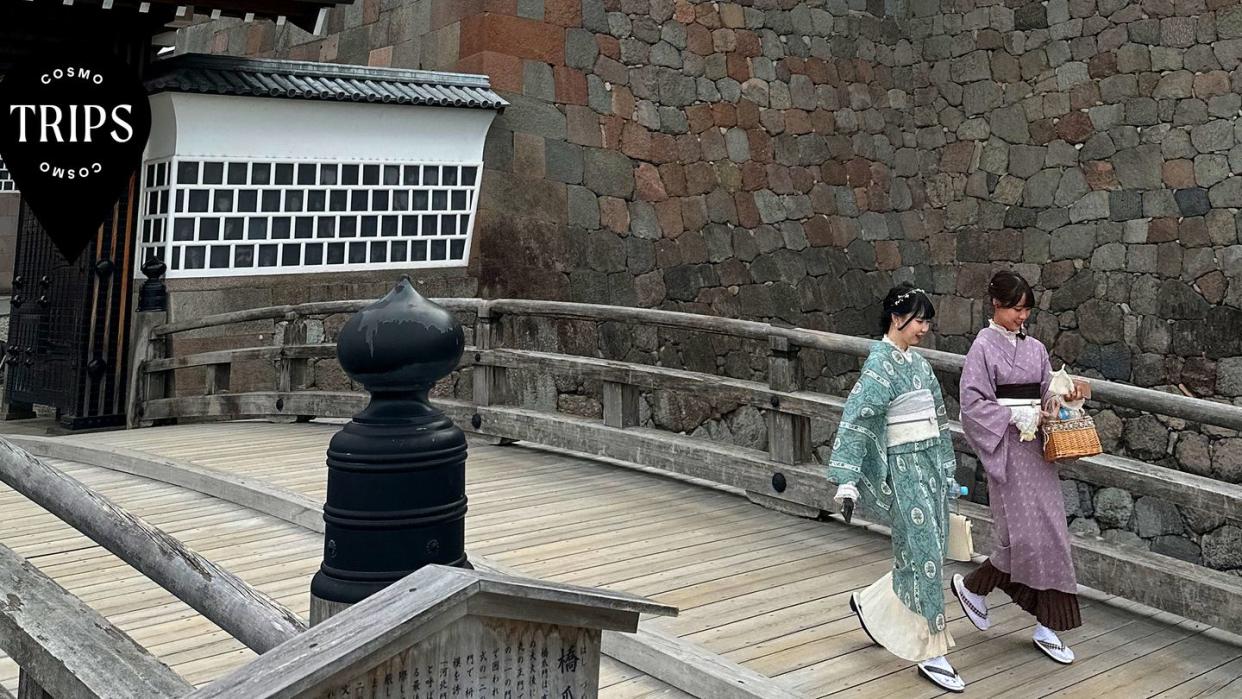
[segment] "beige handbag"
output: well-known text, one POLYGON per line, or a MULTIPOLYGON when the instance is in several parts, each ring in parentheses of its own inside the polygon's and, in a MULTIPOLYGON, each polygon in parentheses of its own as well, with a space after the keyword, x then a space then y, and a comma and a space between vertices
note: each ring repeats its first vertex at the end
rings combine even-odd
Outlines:
POLYGON ((949 560, 968 562, 972 560, 973 548, 973 540, 971 531, 972 523, 966 516, 955 513, 951 513, 949 517, 946 556, 949 560))

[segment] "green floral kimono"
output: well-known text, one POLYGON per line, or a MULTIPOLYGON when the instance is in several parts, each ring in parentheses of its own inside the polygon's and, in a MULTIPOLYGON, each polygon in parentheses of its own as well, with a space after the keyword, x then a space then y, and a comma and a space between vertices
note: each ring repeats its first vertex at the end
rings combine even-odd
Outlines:
POLYGON ((875 343, 864 365, 860 377, 847 399, 829 463, 828 478, 838 484, 854 484, 858 489, 864 507, 887 516, 892 532, 894 591, 904 606, 926 619, 933 634, 945 630, 942 572, 948 521, 947 500, 951 489, 956 494, 955 458, 940 386, 927 360, 915 352, 902 353, 894 346, 883 341, 875 343), (889 406, 900 396, 925 390, 931 392, 939 436, 889 447, 887 432, 889 406))

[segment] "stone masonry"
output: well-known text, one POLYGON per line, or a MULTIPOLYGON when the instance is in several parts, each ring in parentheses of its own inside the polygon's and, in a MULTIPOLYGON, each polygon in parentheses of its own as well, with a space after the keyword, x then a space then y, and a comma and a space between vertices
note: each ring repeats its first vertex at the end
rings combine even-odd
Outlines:
MULTIPOLYGON (((879 299, 892 284, 909 279, 934 295, 938 308, 936 347, 962 353, 987 318, 986 280, 999 266, 1017 268, 1039 291, 1030 331, 1050 347, 1055 361, 1083 374, 1242 404, 1242 118, 1242 6, 1235 0, 756 0, 740 3, 645 0, 362 0, 333 12, 324 38, 270 25, 212 22, 182 30, 178 49, 485 73, 512 104, 491 128, 472 268, 482 297, 521 296, 662 308, 778 322, 859 335, 874 335, 879 299)), ((1066 504, 1075 529, 1223 569, 1242 570, 1242 531, 1219 519, 1120 491, 1066 481, 1066 504)), ((1124 410, 1103 410, 1097 416, 1107 450, 1234 483, 1242 482, 1242 439, 1235 433, 1124 410)), ((553 334, 558 347, 749 377, 765 367, 762 348, 641 329, 631 332, 575 328, 553 334)), ((663 427, 754 446, 767 440, 757 411, 699 404, 693 397, 648 395, 644 416, 663 427)), ((809 387, 839 392, 852 380, 856 363, 804 353, 809 387)), ((599 409, 591 389, 539 378, 548 404, 589 415, 599 409)))

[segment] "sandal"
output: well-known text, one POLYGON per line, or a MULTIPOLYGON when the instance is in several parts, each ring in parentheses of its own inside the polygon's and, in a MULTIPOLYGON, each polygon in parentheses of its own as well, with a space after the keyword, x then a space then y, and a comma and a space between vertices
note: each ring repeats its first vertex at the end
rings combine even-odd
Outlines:
POLYGON ((850 599, 850 607, 858 619, 860 626, 874 645, 881 645, 874 637, 868 629, 863 619, 860 606, 857 602, 857 593, 852 593, 850 599))
POLYGON ((963 679, 954 671, 948 671, 929 664, 925 661, 916 666, 919 673, 934 684, 946 691, 954 693, 964 693, 966 685, 963 679))
POLYGON ((980 611, 972 604, 962 591, 967 591, 964 585, 964 577, 960 574, 955 574, 952 579, 951 586, 953 593, 958 600, 965 615, 972 624, 981 631, 986 631, 990 626, 990 620, 988 619, 987 610, 980 611))
POLYGON ((1038 639, 1033 639, 1034 646, 1057 663, 1064 665, 1069 665, 1074 661, 1075 657, 1073 652, 1061 642, 1051 642, 1038 639))

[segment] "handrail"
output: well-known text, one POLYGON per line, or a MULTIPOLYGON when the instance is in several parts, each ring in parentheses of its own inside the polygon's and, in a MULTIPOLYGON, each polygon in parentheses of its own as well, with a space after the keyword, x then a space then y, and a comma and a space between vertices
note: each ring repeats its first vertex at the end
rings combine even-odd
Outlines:
MULTIPOLYGON (((326 315, 356 312, 374 303, 374 299, 359 299, 264 307, 209 315, 185 321, 166 323, 155 327, 151 332, 152 337, 162 337, 172 334, 211 327, 261 320, 284 318, 291 316, 326 315)), ((481 299, 465 298, 432 299, 450 310, 465 311, 474 310, 482 301, 481 299)))
MULTIPOLYGON (((874 340, 829 332, 777 326, 767 323, 672 311, 567 302, 515 299, 484 300, 475 298, 441 298, 433 301, 453 311, 476 312, 485 304, 494 316, 504 314, 602 322, 623 322, 724 335, 760 341, 781 338, 796 346, 861 357, 869 353, 874 340)), ((1242 431, 1242 407, 1104 380, 1092 380, 1093 398, 1113 405, 1145 411, 1214 426, 1242 431)), ((365 299, 276 306, 211 315, 192 320, 162 324, 152 330, 152 337, 162 337, 181 332, 250 321, 358 311, 374 301, 365 299)), ((916 347, 937 370, 960 373, 964 363, 964 355, 916 347)))
POLYGON ((110 551, 258 653, 265 652, 306 629, 304 622, 290 611, 240 578, 185 547, 181 542, 81 483, 0 437, 0 480, 110 551))

